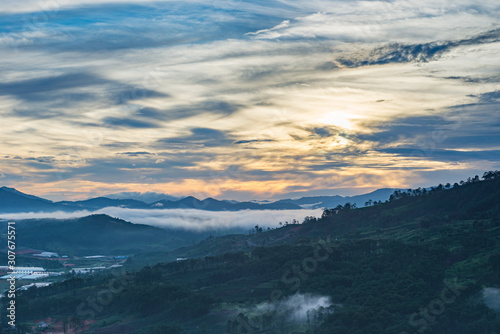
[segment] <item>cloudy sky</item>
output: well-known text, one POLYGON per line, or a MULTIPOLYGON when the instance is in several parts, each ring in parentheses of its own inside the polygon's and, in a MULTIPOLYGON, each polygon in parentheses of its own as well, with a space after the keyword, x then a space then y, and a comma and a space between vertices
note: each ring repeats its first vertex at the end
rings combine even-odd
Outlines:
POLYGON ((108 193, 153 191, 171 194, 237 199, 268 198, 308 194, 358 194, 384 187, 415 187, 454 181, 500 167, 500 20, 500 3, 495 0, 348 1, 228 0, 201 1, 67 0, 4 0, 0 4, 0 184, 52 199, 79 199, 108 193))

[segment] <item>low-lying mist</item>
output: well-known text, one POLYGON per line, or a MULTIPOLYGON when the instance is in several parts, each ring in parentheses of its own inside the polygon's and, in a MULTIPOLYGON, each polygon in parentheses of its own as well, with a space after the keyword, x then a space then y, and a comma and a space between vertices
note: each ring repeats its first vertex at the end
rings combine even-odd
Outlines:
MULTIPOLYGON (((307 294, 300 294, 298 293, 275 303, 268 302, 258 305, 256 310, 258 314, 273 313, 276 317, 285 319, 286 321, 291 322, 303 323, 312 317, 314 312, 318 312, 322 308, 326 309, 333 305, 330 298, 326 296, 318 296, 307 294)), ((327 311, 328 313, 332 311, 327 311)))
POLYGON ((496 288, 484 288, 482 292, 482 295, 484 303, 491 309, 497 312, 500 312, 500 289, 496 288))
POLYGON ((93 212, 85 211, 81 211, 69 213, 65 212, 45 213, 28 213, 0 214, 0 219, 11 220, 34 219, 50 218, 63 219, 77 218, 87 216, 93 214, 105 214, 138 224, 143 224, 166 228, 181 229, 200 232, 212 230, 232 230, 236 229, 247 230, 252 228, 256 225, 266 228, 269 227, 278 227, 280 222, 291 222, 294 218, 300 222, 307 216, 321 216, 322 209, 287 210, 253 210, 231 211, 207 211, 192 209, 170 209, 166 210, 156 209, 152 210, 142 209, 131 209, 115 207, 108 207, 93 212))

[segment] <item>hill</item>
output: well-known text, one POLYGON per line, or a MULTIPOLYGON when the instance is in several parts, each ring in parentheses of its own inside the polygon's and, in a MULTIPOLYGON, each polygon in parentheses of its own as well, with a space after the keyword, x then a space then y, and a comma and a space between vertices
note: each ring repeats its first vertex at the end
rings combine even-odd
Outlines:
MULTIPOLYGON (((105 215, 93 215, 82 218, 68 219, 36 219, 17 221, 15 226, 17 231, 16 236, 17 244, 26 247, 54 252, 81 256, 86 255, 135 254, 147 251, 170 250, 190 244, 194 241, 198 241, 206 237, 209 233, 198 233, 179 230, 167 230, 147 225, 135 224, 105 215)), ((1 234, 0 239, 6 245, 6 234, 1 234)), ((4 221, 1 226, 7 225, 4 221)))
POLYGON ((48 200, 20 192, 13 188, 1 187, 0 190, 0 213, 28 212, 49 211, 71 211, 72 209, 52 202, 48 200))
MULTIPOLYGON (((481 181, 472 178, 468 181, 448 187, 440 185, 430 189, 416 189, 409 192, 397 190, 386 202, 379 201, 367 207, 357 208, 347 205, 324 210, 322 217, 307 217, 302 224, 289 224, 281 228, 263 232, 254 231, 254 235, 235 235, 223 236, 214 240, 205 240, 195 245, 181 248, 164 256, 169 260, 179 257, 192 257, 215 256, 228 252, 247 251, 257 246, 261 247, 282 245, 329 236, 333 238, 347 240, 363 238, 394 239, 406 242, 419 242, 428 238, 435 238, 434 234, 460 224, 469 224, 487 219, 494 225, 500 223, 500 180, 497 178, 481 181)), ((160 261, 158 255, 149 260, 146 255, 142 255, 145 261, 160 261)))
POLYGON ((192 258, 180 261, 165 262, 172 253, 156 253, 156 264, 136 270, 144 255, 134 257, 127 265, 126 271, 110 276, 79 277, 41 289, 32 289, 19 295, 16 304, 22 310, 19 321, 30 321, 51 315, 61 320, 73 317, 96 321, 90 329, 95 333, 110 333, 115 332, 141 334, 168 333, 308 333, 383 334, 421 333, 452 334, 495 333, 500 331, 500 310, 493 300, 500 290, 500 173, 484 174, 482 181, 477 176, 459 184, 395 192, 388 201, 359 209, 346 205, 324 211, 323 216, 318 218, 309 217, 301 224, 292 224, 267 232, 256 227, 254 235, 235 235, 207 240, 199 244, 178 250, 174 254, 191 254, 192 258), (85 300, 97 301, 104 291, 108 293, 104 304, 91 304, 85 300), (111 283, 119 282, 119 288, 105 289, 111 283))

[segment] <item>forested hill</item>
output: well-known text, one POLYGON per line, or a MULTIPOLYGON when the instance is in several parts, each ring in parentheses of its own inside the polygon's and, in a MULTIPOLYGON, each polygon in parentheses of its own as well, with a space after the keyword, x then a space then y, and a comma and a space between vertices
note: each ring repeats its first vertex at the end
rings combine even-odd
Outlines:
POLYGON ((428 190, 424 189, 410 189, 406 191, 395 191, 388 201, 371 203, 368 207, 354 209, 349 204, 332 209, 325 210, 320 218, 307 218, 305 224, 301 224, 300 235, 305 236, 313 234, 324 235, 324 233, 335 234, 353 233, 358 235, 374 233, 391 235, 397 237, 413 230, 426 229, 451 224, 455 221, 473 221, 490 220, 495 224, 500 223, 500 172, 486 172, 481 180, 478 176, 452 185, 439 185, 428 190))
MULTIPOLYGON (((37 219, 16 221, 17 234, 16 239, 18 245, 31 248, 53 251, 62 254, 74 254, 79 256, 105 254, 127 254, 138 252, 142 250, 159 248, 169 240, 169 236, 166 230, 148 225, 135 224, 116 218, 101 214, 79 218, 67 219, 37 219)), ((7 235, 0 235, 0 241, 7 242, 7 235)), ((0 226, 4 227, 8 223, 1 221, 0 226)))
POLYGON ((500 224, 500 172, 487 172, 482 179, 477 176, 453 185, 438 185, 429 189, 411 189, 404 191, 397 191, 385 202, 367 202, 367 207, 357 208, 350 204, 340 205, 333 209, 324 210, 322 217, 308 217, 300 224, 293 224, 286 222, 282 228, 266 231, 265 227, 256 226, 252 235, 232 235, 204 241, 196 245, 180 249, 165 256, 166 258, 185 257, 197 257, 251 249, 256 246, 274 246, 306 241, 328 236, 339 239, 356 239, 363 238, 392 239, 415 242, 421 241, 425 238, 434 239, 439 230, 448 228, 465 223, 480 226, 486 222, 495 226, 500 224))
MULTIPOLYGON (((48 250, 62 254, 74 255, 79 256, 104 254, 127 255, 136 254, 142 252, 165 251, 172 250, 204 239, 213 232, 209 231, 203 232, 185 230, 178 228, 162 228, 141 224, 136 224, 103 214, 94 214, 87 217, 63 219, 55 219, 49 218, 20 220, 16 221, 17 236, 16 241, 24 247, 44 250, 48 250)), ((7 243, 7 234, 0 234, 0 242, 7 243)), ((7 228, 7 221, 0 219, 0 228, 7 228)))
POLYGON ((268 232, 257 226, 254 234, 215 238, 181 251, 185 253, 212 255, 167 262, 159 258, 156 264, 134 271, 141 257, 132 258, 123 272, 81 277, 69 277, 67 281, 39 289, 33 288, 19 294, 16 301, 19 323, 36 321, 49 317, 77 325, 85 320, 95 321, 86 333, 183 334, 199 333, 218 334, 246 333, 265 334, 416 334, 491 334, 500 332, 500 310, 498 298, 500 288, 500 173, 495 172, 454 185, 438 186, 430 190, 420 189, 395 193, 390 201, 357 209, 348 204, 325 212, 321 218, 308 218, 303 224, 291 224, 268 232))

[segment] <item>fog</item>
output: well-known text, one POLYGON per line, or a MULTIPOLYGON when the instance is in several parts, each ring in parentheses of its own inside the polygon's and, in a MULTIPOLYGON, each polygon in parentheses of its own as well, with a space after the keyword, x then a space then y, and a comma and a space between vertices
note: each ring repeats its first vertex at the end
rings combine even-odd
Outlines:
POLYGON ((65 212, 45 213, 26 213, 0 214, 0 219, 10 220, 33 219, 49 218, 64 219, 83 217, 93 214, 105 214, 138 224, 143 224, 166 228, 175 228, 193 231, 201 231, 227 229, 249 229, 257 225, 265 228, 270 227, 278 227, 280 222, 291 222, 294 218, 300 222, 307 216, 321 216, 322 210, 318 209, 290 210, 259 210, 225 211, 220 212, 191 209, 168 209, 164 210, 158 209, 131 209, 115 207, 108 207, 93 212, 87 211, 81 211, 69 213, 65 212))
POLYGON ((326 296, 316 296, 308 294, 298 294, 298 293, 276 303, 270 303, 268 302, 258 305, 256 311, 261 314, 270 312, 275 313, 279 317, 284 317, 287 321, 294 322, 307 322, 308 312, 317 311, 320 307, 327 308, 333 305, 330 298, 326 296))
POLYGON ((489 308, 498 312, 500 312, 500 289, 496 288, 484 288, 482 293, 484 302, 489 308))

